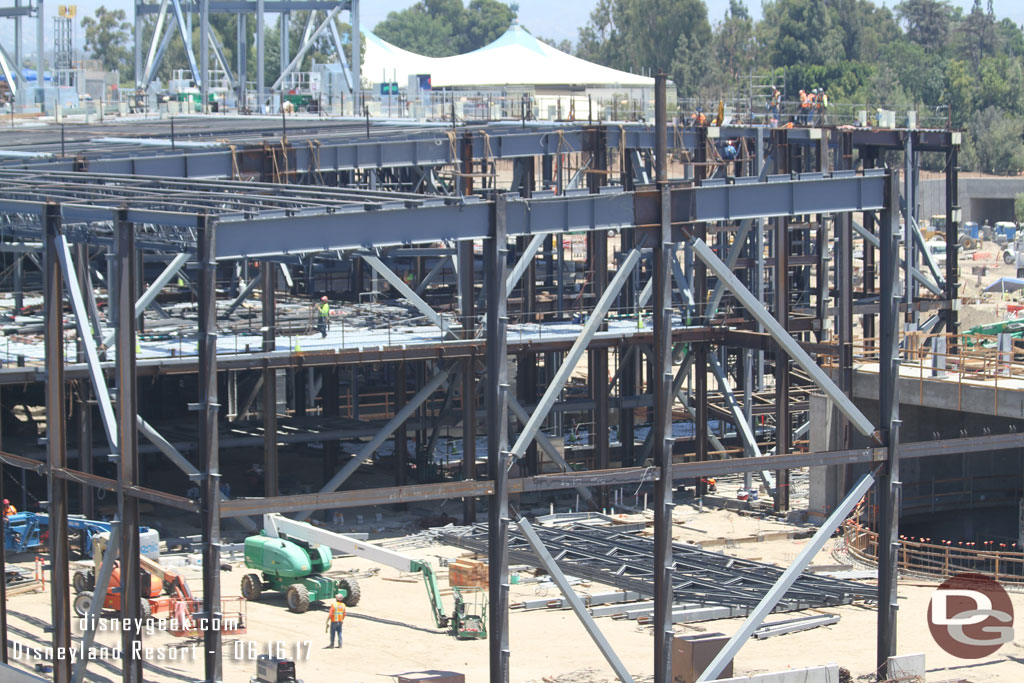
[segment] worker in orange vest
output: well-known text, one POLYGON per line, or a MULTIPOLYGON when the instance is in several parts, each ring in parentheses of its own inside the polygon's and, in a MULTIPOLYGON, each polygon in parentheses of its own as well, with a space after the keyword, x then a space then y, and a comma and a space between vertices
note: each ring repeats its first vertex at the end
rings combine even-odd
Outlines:
POLYGON ((342 627, 346 614, 346 608, 343 601, 344 597, 343 593, 338 593, 330 609, 327 622, 330 630, 330 648, 334 647, 335 634, 337 636, 338 648, 342 648, 342 627))
POLYGON ((3 507, 2 514, 5 519, 10 516, 17 513, 17 509, 10 503, 9 499, 3 499, 3 507))
POLYGON ((806 124, 809 120, 811 103, 809 95, 802 89, 799 91, 800 105, 801 113, 800 111, 799 123, 806 124))

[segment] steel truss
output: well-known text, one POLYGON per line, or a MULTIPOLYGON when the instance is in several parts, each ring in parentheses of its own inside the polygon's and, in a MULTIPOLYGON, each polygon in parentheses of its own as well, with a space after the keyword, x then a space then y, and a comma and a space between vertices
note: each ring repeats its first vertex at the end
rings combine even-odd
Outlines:
MULTIPOLYGON (((566 527, 533 527, 536 533, 564 572, 624 590, 633 591, 648 596, 654 596, 654 540, 631 531, 620 531, 615 528, 574 523, 566 527)), ((783 569, 770 564, 745 560, 687 545, 672 543, 672 602, 752 609, 783 573, 783 569)), ((857 600, 875 600, 877 593, 875 588, 856 583, 807 574, 800 577, 779 603, 779 612, 848 604, 857 600)), ((440 537, 446 543, 483 554, 487 554, 487 524, 441 532, 440 537)), ((539 560, 525 536, 514 526, 509 529, 510 562, 540 567, 539 560)))
MULTIPOLYGON (((200 89, 203 113, 209 111, 210 78, 210 51, 238 94, 240 104, 246 100, 246 65, 251 36, 246 29, 246 18, 255 14, 256 94, 259 110, 264 111, 271 93, 280 92, 285 78, 300 65, 304 56, 326 30, 330 29, 339 64, 344 71, 349 97, 360 98, 361 41, 358 0, 201 0, 194 2, 179 0, 163 0, 158 3, 135 0, 135 59, 136 89, 148 91, 160 66, 166 49, 175 34, 181 40, 192 79, 200 89), (264 16, 267 12, 278 13, 281 18, 281 76, 268 90, 265 85, 264 38, 264 16), (235 73, 225 57, 224 50, 210 24, 210 13, 234 14, 238 16, 237 68, 235 73), (293 56, 289 43, 289 26, 292 12, 308 11, 306 28, 293 56), (342 49, 342 44, 335 21, 339 13, 349 11, 350 37, 353 56, 350 69, 342 49), (144 16, 157 15, 155 27, 148 46, 143 38, 144 16), (197 58, 192 35, 192 15, 198 15, 200 44, 197 58), (314 22, 321 11, 326 15, 322 21, 314 22)), ((359 112, 357 101, 353 111, 359 112)))

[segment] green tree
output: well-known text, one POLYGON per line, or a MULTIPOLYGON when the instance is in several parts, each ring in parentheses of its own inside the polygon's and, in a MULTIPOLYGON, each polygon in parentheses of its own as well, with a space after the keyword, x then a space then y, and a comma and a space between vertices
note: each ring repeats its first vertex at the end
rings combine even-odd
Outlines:
POLYGON ((958 24, 957 31, 963 51, 967 54, 976 69, 984 57, 992 54, 996 45, 996 36, 995 21, 991 3, 987 12, 982 9, 981 0, 975 0, 970 13, 958 24))
POLYGON ((379 37, 399 47, 424 55, 438 57, 454 55, 474 50, 491 43, 506 31, 518 12, 518 5, 507 5, 497 0, 471 0, 467 9, 460 0, 421 0, 408 8, 397 12, 390 12, 385 20, 377 24, 374 31, 379 37))
POLYGON ((597 0, 597 4, 591 12, 588 23, 578 29, 577 56, 584 59, 609 66, 618 66, 624 63, 622 48, 623 39, 620 30, 616 25, 614 13, 616 0, 597 0))
POLYGON ((384 40, 404 49, 420 54, 435 57, 449 56, 457 53, 457 43, 452 39, 456 28, 452 22, 457 20, 461 23, 462 6, 460 0, 447 0, 443 2, 420 2, 402 11, 389 13, 386 19, 375 26, 374 33, 384 40))
POLYGON ((556 49, 569 54, 573 54, 573 45, 571 40, 567 39, 563 39, 560 41, 540 36, 534 36, 540 41, 556 49))
POLYGON ((1015 219, 1018 223, 1024 222, 1024 193, 1017 193, 1014 201, 1015 219))
MULTIPOLYGON (((824 65, 845 57, 841 31, 833 25, 825 0, 776 0, 777 13, 773 13, 773 20, 778 22, 771 47, 771 61, 774 66, 789 66, 799 64, 824 65)), ((769 16, 766 11, 766 21, 769 16)))
POLYGON ((712 32, 707 16, 707 9, 702 0, 674 0, 668 3, 661 0, 599 0, 587 25, 579 30, 578 56, 621 70, 652 72, 665 71, 671 78, 682 95, 692 95, 707 76, 710 59, 708 50, 712 42, 712 32))
POLYGON ((105 70, 110 71, 124 70, 123 78, 134 78, 134 68, 129 49, 131 42, 131 24, 126 21, 126 14, 124 10, 107 10, 103 5, 95 11, 95 18, 86 16, 81 19, 81 26, 85 32, 85 50, 93 58, 101 61, 105 70))
POLYGON ((875 61, 885 47, 900 40, 900 30, 893 13, 886 7, 878 7, 870 0, 826 0, 826 4, 832 24, 838 32, 847 60, 875 61))
POLYGON ((954 13, 952 5, 946 0, 905 0, 895 6, 897 18, 904 24, 907 38, 913 42, 935 51, 941 51, 945 46, 951 30, 954 13))
POLYGON ((714 28, 713 47, 716 65, 726 79, 736 80, 740 76, 749 73, 755 64, 756 50, 753 21, 745 4, 740 0, 730 0, 730 6, 721 22, 717 23, 714 28))
POLYGON ((995 107, 990 107, 974 115, 969 129, 977 159, 977 164, 975 170, 1002 175, 1017 175, 1024 171, 1024 122, 1018 117, 1014 117, 995 107))
POLYGON ((468 8, 465 12, 465 29, 462 34, 461 51, 468 52, 487 45, 500 37, 510 26, 515 16, 511 7, 497 0, 471 0, 468 8))

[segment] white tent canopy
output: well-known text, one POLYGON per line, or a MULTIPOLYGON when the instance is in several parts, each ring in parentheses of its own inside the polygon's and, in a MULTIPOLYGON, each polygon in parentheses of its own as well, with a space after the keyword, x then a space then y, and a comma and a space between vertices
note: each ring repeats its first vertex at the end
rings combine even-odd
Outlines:
POLYGON ((476 86, 546 86, 653 87, 654 79, 598 65, 562 52, 538 40, 517 24, 513 24, 502 36, 488 45, 469 53, 441 58, 432 58, 409 52, 382 40, 371 32, 364 31, 366 49, 363 64, 363 77, 370 82, 396 81, 405 86, 410 75, 430 74, 432 88, 476 86))

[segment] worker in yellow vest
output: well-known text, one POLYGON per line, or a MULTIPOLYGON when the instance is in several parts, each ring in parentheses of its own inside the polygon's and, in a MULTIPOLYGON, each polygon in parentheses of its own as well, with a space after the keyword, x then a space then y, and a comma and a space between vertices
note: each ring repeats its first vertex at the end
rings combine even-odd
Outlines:
POLYGON ((337 636, 338 648, 342 648, 342 627, 346 614, 346 608, 343 601, 344 595, 338 592, 330 609, 327 623, 330 630, 330 648, 334 647, 335 634, 337 636))
POLYGON ((317 313, 317 328, 324 339, 327 335, 327 332, 329 324, 330 314, 330 308, 327 296, 323 296, 316 307, 317 313))

